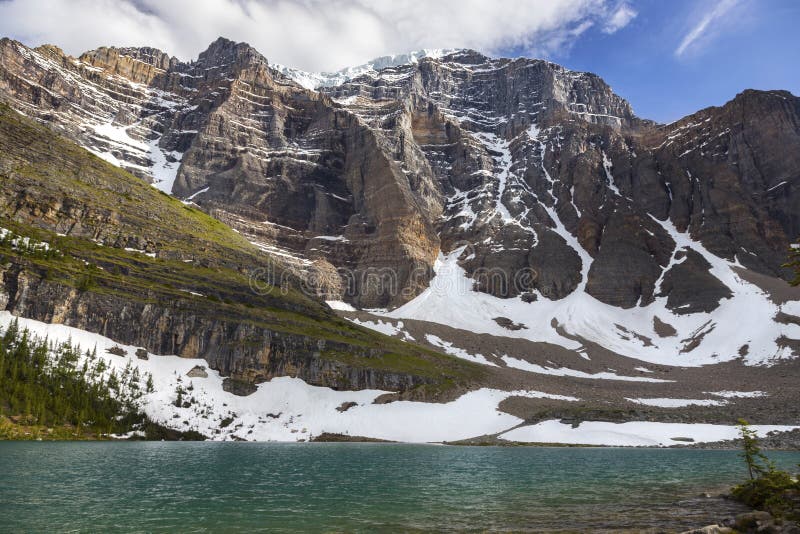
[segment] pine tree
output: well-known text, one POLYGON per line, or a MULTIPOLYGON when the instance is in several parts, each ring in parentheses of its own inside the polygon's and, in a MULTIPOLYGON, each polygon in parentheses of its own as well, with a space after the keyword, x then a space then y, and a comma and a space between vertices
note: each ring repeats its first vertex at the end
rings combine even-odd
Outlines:
POLYGON ((774 470, 774 466, 761 451, 758 444, 756 431, 750 428, 749 423, 743 419, 739 419, 739 428, 743 443, 743 449, 741 456, 746 463, 750 480, 755 480, 756 478, 774 470))
POLYGON ((68 343, 55 343, 50 340, 38 338, 19 328, 16 320, 4 330, 0 327, 0 411, 15 415, 24 415, 29 424, 52 425, 72 424, 80 429, 97 432, 106 431, 127 431, 132 423, 141 419, 135 400, 139 396, 138 369, 130 371, 129 383, 121 383, 113 370, 106 382, 103 376, 107 366, 102 358, 90 363, 96 354, 86 351, 82 362, 80 350, 68 343), (110 391, 108 387, 116 384, 119 391, 110 391))
POLYGON ((790 283, 795 286, 800 285, 800 239, 798 242, 792 246, 789 256, 789 261, 783 266, 785 267, 792 268, 795 272, 795 277, 790 283))
POLYGON ((119 381, 114 370, 112 369, 107 379, 106 383, 108 390, 114 390, 115 392, 119 390, 119 381))

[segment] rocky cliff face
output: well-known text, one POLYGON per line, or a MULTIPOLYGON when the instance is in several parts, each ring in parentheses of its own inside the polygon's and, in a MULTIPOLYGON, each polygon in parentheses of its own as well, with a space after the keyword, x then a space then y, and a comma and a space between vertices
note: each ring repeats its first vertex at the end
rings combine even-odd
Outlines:
POLYGON ((339 318, 321 302, 302 292, 301 282, 281 265, 223 224, 193 207, 154 189, 136 177, 101 160, 61 136, 0 104, 0 308, 18 316, 71 326, 108 336, 118 342, 143 347, 156 354, 172 354, 187 358, 202 358, 230 380, 235 391, 252 392, 254 385, 277 376, 298 376, 308 383, 338 389, 382 389, 413 397, 436 396, 462 387, 482 373, 451 358, 378 335, 339 318))
MULTIPOLYGON (((787 276, 780 268, 790 239, 800 233, 796 223, 797 192, 792 185, 800 172, 794 157, 782 158, 778 145, 798 146, 798 99, 789 94, 746 92, 722 108, 706 110, 667 127, 636 118, 628 105, 594 74, 572 72, 554 64, 535 60, 491 60, 473 52, 460 52, 441 59, 390 69, 324 91, 365 119, 394 146, 397 159, 407 166, 411 183, 419 183, 432 200, 429 212, 438 217, 444 251, 465 240, 475 251, 465 266, 471 275, 484 269, 504 269, 507 279, 526 266, 539 274, 529 287, 502 287, 484 283, 484 289, 498 296, 512 296, 527 289, 549 299, 561 299, 583 284, 589 295, 621 308, 652 302, 658 281, 676 245, 658 221, 671 220, 680 232, 688 232, 718 255, 770 275, 787 276)), ((677 282, 690 284, 703 270, 695 267, 677 282)))
POLYGON ((183 64, 154 49, 97 49, 74 60, 52 47, 31 50, 5 39, 0 46, 2 60, 0 88, 4 98, 17 109, 56 126, 101 157, 151 181, 161 189, 193 200, 225 221, 244 220, 241 228, 255 239, 264 238, 267 245, 290 249, 289 255, 316 259, 331 258, 336 265, 351 267, 354 275, 347 282, 351 295, 364 306, 386 306, 395 298, 371 282, 371 272, 399 268, 397 284, 413 296, 426 285, 440 244, 430 218, 418 205, 418 198, 405 181, 402 169, 388 156, 378 136, 355 115, 336 106, 325 95, 302 88, 268 67, 267 60, 251 47, 219 39, 193 63, 183 64))
POLYGON ((156 354, 172 354, 187 358, 203 358, 214 369, 231 379, 241 394, 255 391, 254 385, 277 376, 299 377, 308 383, 340 390, 379 389, 406 393, 410 397, 424 398, 423 392, 414 388, 437 382, 432 378, 389 370, 348 365, 325 354, 346 354, 356 359, 380 358, 383 353, 381 349, 309 336, 298 335, 264 327, 228 314, 212 314, 180 300, 147 303, 128 298, 82 291, 70 286, 53 282, 25 270, 22 265, 14 263, 0 270, 6 310, 15 315, 43 321, 68 325, 100 334, 124 344, 140 346, 156 354))
POLYGON ((677 316, 710 314, 736 292, 715 271, 716 259, 774 277, 790 276, 781 266, 789 243, 800 233, 800 99, 786 92, 746 91, 721 108, 709 108, 666 126, 636 117, 628 104, 595 74, 575 72, 545 61, 526 59, 492 59, 470 50, 416 57, 407 64, 356 70, 317 90, 307 89, 318 78, 286 68, 275 69, 252 47, 220 38, 193 62, 183 63, 154 49, 98 49, 75 59, 50 46, 32 50, 8 39, 0 42, 0 97, 18 110, 52 125, 89 149, 232 225, 262 248, 282 258, 329 299, 345 299, 362 308, 393 307, 415 299, 430 283, 439 255, 462 250, 458 263, 477 290, 502 299, 546 303, 582 293, 618 309, 645 308, 657 302, 677 316))
POLYGON ((679 229, 686 228, 716 254, 727 259, 737 259, 746 267, 761 272, 786 277, 787 273, 779 267, 785 261, 787 242, 795 240, 800 233, 800 192, 796 183, 800 172, 800 99, 785 91, 757 91, 747 90, 721 108, 709 108, 648 134, 642 142, 649 146, 660 172, 668 175, 671 198, 669 215, 679 229))

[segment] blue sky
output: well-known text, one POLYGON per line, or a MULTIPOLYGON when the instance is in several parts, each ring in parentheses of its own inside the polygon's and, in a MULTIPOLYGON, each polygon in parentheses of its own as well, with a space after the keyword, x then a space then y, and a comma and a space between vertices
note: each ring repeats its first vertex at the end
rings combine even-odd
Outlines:
POLYGON ((645 118, 668 122, 707 106, 723 104, 745 88, 786 89, 800 96, 800 0, 0 0, 0 36, 10 36, 32 46, 51 42, 74 56, 99 46, 153 46, 189 61, 219 36, 250 43, 271 61, 310 71, 329 71, 362 63, 379 56, 427 48, 471 48, 496 56, 544 57, 574 69, 598 73, 645 118))
MULTIPOLYGON (((709 0, 641 0, 630 5, 638 13, 626 26, 613 34, 604 33, 598 26, 588 29, 568 47, 550 54, 550 59, 572 69, 595 72, 605 79, 616 92, 630 101, 637 115, 662 122, 669 122, 708 106, 721 105, 746 88, 767 89, 785 89, 800 96, 800 0, 758 0, 730 2, 727 9, 713 17, 693 41, 678 54, 682 42, 721 2, 709 0)), ((526 55, 523 49, 509 48, 499 52, 511 55, 526 55)))

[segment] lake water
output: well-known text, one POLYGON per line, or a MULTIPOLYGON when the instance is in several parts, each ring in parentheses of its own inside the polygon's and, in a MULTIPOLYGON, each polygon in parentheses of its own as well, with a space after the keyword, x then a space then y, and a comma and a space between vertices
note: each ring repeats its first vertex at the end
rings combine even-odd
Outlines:
MULTIPOLYGON (((746 475, 736 451, 705 450, 426 446, 422 445, 305 443, 301 444, 133 442, 54 442, 0 442, 0 532, 32 531, 51 532, 76 531, 248 532, 253 530, 330 532, 463 531, 631 531, 672 532, 713 522, 738 509, 724 500, 700 497, 701 492, 722 490, 746 475)), ((800 462, 800 453, 770 453, 779 466, 790 467, 800 462)))

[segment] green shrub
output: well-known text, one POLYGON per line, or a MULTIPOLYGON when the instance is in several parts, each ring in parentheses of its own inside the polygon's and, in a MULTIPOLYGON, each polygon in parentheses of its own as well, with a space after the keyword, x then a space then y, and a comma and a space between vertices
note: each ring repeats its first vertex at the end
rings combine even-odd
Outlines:
POLYGON ((800 238, 796 243, 792 245, 789 255, 789 261, 782 266, 787 267, 793 269, 795 273, 795 277, 790 283, 795 286, 800 285, 800 238))
POLYGON ((85 274, 79 278, 76 284, 76 288, 81 292, 86 292, 90 290, 94 287, 96 283, 94 277, 90 274, 85 274))
POLYGON ((776 469, 774 465, 761 451, 754 431, 750 429, 747 421, 739 420, 739 427, 743 442, 743 451, 741 455, 747 466, 750 479, 743 483, 734 487, 730 492, 733 498, 755 509, 767 511, 775 517, 793 520, 800 520, 800 481, 784 471, 776 469))
POLYGON ((731 493, 735 499, 755 509, 766 510, 777 516, 785 515, 787 503, 783 497, 786 492, 798 488, 797 481, 793 479, 789 473, 779 470, 772 470, 756 478, 734 487, 731 493), (775 513, 776 509, 781 509, 784 513, 775 513))

